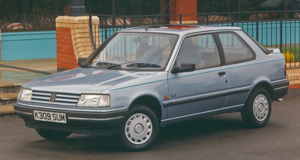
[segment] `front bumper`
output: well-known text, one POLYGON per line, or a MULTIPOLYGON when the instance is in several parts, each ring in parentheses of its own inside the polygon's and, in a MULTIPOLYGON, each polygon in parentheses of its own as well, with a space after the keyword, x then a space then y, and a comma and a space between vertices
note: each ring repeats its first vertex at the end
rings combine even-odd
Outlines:
POLYGON ((55 108, 51 109, 37 109, 40 111, 54 112, 65 113, 67 118, 67 123, 65 124, 49 122, 38 121, 34 120, 33 114, 33 110, 36 110, 36 108, 24 105, 18 104, 14 104, 15 113, 24 120, 27 127, 38 129, 46 129, 62 131, 74 133, 86 134, 103 135, 117 134, 120 128, 127 110, 116 111, 101 113, 97 112, 85 111, 79 110, 81 111, 58 110, 55 110, 55 108))
POLYGON ((286 80, 272 84, 273 92, 272 99, 275 100, 276 100, 286 95, 288 91, 289 85, 289 81, 287 80, 286 80))

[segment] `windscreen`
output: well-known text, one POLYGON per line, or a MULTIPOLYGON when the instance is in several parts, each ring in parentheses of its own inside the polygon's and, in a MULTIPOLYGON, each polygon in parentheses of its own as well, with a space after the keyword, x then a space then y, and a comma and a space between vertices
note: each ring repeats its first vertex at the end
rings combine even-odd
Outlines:
POLYGON ((166 65, 174 48, 176 42, 179 36, 170 34, 146 33, 119 33, 114 36, 98 54, 93 60, 92 66, 97 67, 111 69, 121 69, 125 70, 136 69, 152 69, 159 70, 164 69, 166 65))

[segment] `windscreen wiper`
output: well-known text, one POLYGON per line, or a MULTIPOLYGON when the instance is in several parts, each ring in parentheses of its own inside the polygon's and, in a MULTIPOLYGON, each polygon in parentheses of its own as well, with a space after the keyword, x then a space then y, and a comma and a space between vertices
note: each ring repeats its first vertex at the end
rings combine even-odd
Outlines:
POLYGON ((120 66, 120 64, 113 63, 109 62, 100 62, 96 63, 97 66, 109 69, 109 68, 117 66, 120 66))
POLYGON ((130 63, 132 64, 128 64, 127 67, 131 67, 146 68, 161 68, 161 66, 156 64, 146 63, 130 63))
POLYGON ((116 67, 120 67, 120 69, 122 64, 116 64, 114 65, 108 66, 107 69, 111 69, 116 67))

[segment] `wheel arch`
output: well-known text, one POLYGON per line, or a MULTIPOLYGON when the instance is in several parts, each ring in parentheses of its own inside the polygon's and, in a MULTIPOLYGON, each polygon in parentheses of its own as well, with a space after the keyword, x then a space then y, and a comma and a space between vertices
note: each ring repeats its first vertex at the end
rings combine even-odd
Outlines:
POLYGON ((254 90, 258 88, 262 88, 266 90, 268 93, 272 101, 273 99, 273 89, 270 83, 266 81, 263 81, 259 82, 251 88, 250 92, 249 93, 247 100, 247 102, 250 95, 254 90))
POLYGON ((156 115, 158 119, 159 123, 160 123, 161 120, 163 115, 162 114, 163 110, 162 112, 162 104, 160 102, 155 96, 151 95, 143 95, 139 97, 135 98, 129 107, 129 109, 127 110, 129 110, 136 105, 139 104, 143 105, 150 108, 156 115))

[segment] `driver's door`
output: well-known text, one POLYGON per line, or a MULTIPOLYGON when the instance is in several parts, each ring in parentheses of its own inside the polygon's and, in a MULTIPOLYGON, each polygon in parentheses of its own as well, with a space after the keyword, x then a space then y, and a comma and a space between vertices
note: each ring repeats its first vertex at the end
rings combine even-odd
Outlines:
POLYGON ((220 55, 213 34, 206 34, 204 35, 198 35, 185 38, 183 42, 174 66, 180 67, 183 64, 195 64, 196 68, 194 71, 188 72, 174 73, 170 72, 168 76, 169 97, 168 114, 168 119, 173 120, 195 116, 212 111, 216 111, 222 108, 226 100, 229 87, 228 77, 225 66, 222 65, 220 55))

